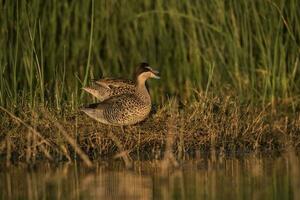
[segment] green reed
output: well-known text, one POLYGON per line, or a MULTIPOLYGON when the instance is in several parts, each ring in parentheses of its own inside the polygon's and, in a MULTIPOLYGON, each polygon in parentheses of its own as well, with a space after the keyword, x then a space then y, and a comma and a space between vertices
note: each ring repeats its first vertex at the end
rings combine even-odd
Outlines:
POLYGON ((117 76, 130 77, 135 67, 139 62, 146 61, 161 71, 162 81, 151 81, 151 92, 156 102, 162 102, 167 97, 176 96, 183 100, 191 100, 195 90, 217 93, 232 91, 239 96, 241 100, 250 100, 264 105, 270 103, 274 104, 278 101, 285 101, 295 103, 299 96, 300 72, 299 68, 300 38, 300 5, 297 0, 286 1, 282 0, 270 1, 231 0, 227 1, 216 0, 210 1, 154 1, 150 0, 138 1, 84 1, 51 1, 30 0, 26 1, 0 1, 0 105, 11 108, 21 105, 35 106, 37 104, 52 105, 59 109, 68 104, 74 108, 86 101, 88 96, 82 92, 81 87, 89 83, 90 79, 105 76, 117 76))

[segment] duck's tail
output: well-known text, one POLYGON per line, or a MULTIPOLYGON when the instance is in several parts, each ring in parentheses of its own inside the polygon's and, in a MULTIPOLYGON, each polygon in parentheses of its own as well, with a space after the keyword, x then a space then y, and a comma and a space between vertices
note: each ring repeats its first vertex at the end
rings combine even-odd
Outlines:
POLYGON ((82 89, 87 92, 89 93, 98 99, 98 100, 103 101, 109 96, 108 91, 107 92, 105 88, 95 87, 83 87, 82 89))
POLYGON ((103 114, 103 110, 101 109, 97 109, 98 104, 90 104, 88 107, 84 108, 81 109, 81 111, 88 115, 90 117, 100 122, 105 124, 109 124, 109 123, 105 118, 103 114))

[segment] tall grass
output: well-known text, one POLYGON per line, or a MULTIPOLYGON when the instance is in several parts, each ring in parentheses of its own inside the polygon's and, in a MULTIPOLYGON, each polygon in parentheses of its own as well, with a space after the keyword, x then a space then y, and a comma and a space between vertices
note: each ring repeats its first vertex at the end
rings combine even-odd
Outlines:
POLYGON ((89 82, 89 78, 99 78, 103 75, 129 77, 137 63, 145 60, 162 72, 162 82, 152 82, 151 91, 156 102, 160 102, 169 96, 177 96, 182 100, 190 100, 193 96, 193 90, 213 91, 215 93, 231 90, 243 100, 250 100, 264 105, 270 103, 274 104, 278 101, 294 102, 299 98, 300 72, 299 68, 300 36, 300 5, 298 1, 271 0, 189 1, 154 1, 150 0, 138 1, 131 0, 95 1, 91 0, 67 1, 42 1, 38 0, 18 1, 2 1, 0 3, 0 105, 11 108, 26 105, 33 107, 38 104, 51 105, 59 109, 66 105, 75 108, 86 100, 86 95, 82 94, 81 87, 89 82))

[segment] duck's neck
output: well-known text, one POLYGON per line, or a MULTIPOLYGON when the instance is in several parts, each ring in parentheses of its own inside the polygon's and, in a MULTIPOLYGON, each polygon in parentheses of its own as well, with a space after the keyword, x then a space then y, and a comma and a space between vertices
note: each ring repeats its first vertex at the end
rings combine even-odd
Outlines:
POLYGON ((136 91, 138 95, 139 96, 140 96, 142 101, 147 102, 151 102, 151 100, 150 95, 146 86, 146 80, 144 79, 137 79, 136 84, 136 91))

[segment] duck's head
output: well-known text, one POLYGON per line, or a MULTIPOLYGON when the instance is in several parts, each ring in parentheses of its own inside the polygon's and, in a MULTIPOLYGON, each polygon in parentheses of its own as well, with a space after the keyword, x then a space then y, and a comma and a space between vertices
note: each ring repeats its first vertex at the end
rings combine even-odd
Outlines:
POLYGON ((140 63, 140 64, 136 71, 136 75, 135 73, 137 83, 144 83, 147 79, 152 78, 156 79, 160 79, 159 74, 159 72, 151 68, 148 63, 142 62, 144 63, 140 63))

